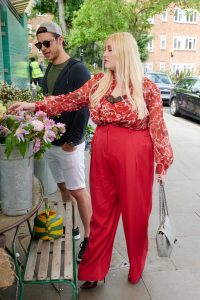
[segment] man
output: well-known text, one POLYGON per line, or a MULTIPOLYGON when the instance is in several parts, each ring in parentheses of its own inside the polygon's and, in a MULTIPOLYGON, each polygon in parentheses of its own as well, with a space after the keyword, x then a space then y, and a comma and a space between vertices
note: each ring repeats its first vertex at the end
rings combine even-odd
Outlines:
POLYGON ((43 72, 39 64, 35 59, 36 58, 32 57, 30 59, 30 75, 31 79, 37 87, 38 84, 41 88, 42 84, 43 72))
MULTIPOLYGON (((66 127, 66 131, 60 139, 53 142, 52 148, 47 151, 46 156, 49 166, 61 192, 63 202, 70 200, 73 196, 77 202, 80 215, 84 228, 84 239, 80 246, 80 251, 77 257, 77 261, 81 261, 84 252, 88 244, 90 217, 91 219, 91 202, 90 197, 85 187, 84 158, 84 150, 85 146, 84 137, 89 117, 89 111, 87 105, 81 109, 75 112, 63 112, 60 116, 55 118, 55 121, 65 123, 66 127)), ((34 45, 43 52, 44 57, 51 61, 47 68, 44 76, 42 85, 44 95, 55 95, 66 94, 77 89, 90 79, 90 73, 82 63, 70 57, 64 50, 64 41, 61 28, 56 24, 52 22, 47 22, 41 24, 36 33, 38 42, 34 45)), ((77 226, 74 230, 75 237, 79 238, 79 230, 77 226)))

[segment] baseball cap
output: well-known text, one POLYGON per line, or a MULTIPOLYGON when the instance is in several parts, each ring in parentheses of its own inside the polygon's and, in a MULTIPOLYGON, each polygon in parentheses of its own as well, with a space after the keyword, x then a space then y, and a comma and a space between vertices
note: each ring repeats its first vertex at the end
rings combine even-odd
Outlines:
POLYGON ((45 22, 41 24, 40 25, 36 33, 36 35, 43 32, 47 32, 57 34, 61 36, 62 36, 62 31, 60 27, 60 26, 53 22, 45 22), (43 30, 40 29, 45 29, 43 30))

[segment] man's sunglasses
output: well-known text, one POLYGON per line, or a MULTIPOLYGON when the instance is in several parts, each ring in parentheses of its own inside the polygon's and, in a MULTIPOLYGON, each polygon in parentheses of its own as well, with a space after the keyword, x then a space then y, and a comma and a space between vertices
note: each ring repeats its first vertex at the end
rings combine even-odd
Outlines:
POLYGON ((42 49, 42 44, 45 48, 49 48, 51 44, 51 42, 56 40, 56 38, 52 39, 54 40, 46 40, 42 42, 38 42, 34 45, 40 50, 42 49))

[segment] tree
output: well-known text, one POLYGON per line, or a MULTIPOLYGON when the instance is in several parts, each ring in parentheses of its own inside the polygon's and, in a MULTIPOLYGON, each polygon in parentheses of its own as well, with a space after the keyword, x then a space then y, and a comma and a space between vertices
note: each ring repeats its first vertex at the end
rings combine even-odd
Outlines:
POLYGON ((146 45, 150 39, 149 34, 152 25, 149 23, 149 18, 165 10, 170 4, 173 11, 174 6, 174 2, 178 5, 185 8, 192 7, 200 10, 200 0, 180 0, 176 1, 166 0, 134 0, 130 1, 120 0, 85 0, 84 3, 75 14, 72 25, 72 29, 69 36, 69 45, 72 47, 78 47, 104 40, 106 36, 117 31, 128 31, 133 34, 137 41, 141 55, 141 60, 146 60, 148 53, 146 49, 146 45))
POLYGON ((67 29, 66 22, 65 23, 64 9, 64 5, 63 0, 57 0, 58 2, 58 6, 59 18, 59 22, 62 29, 63 33, 66 33, 67 29))
POLYGON ((69 30, 71 28, 73 16, 74 16, 74 11, 76 11, 80 8, 81 4, 83 4, 84 0, 37 0, 36 4, 32 11, 31 15, 28 17, 31 18, 35 17, 37 13, 53 13, 55 21, 60 24, 64 32, 69 30))
POLYGON ((128 30, 129 21, 130 17, 130 10, 128 10, 123 0, 85 0, 79 11, 76 13, 72 23, 73 27, 69 39, 69 43, 71 46, 82 45, 92 42, 100 41, 104 40, 107 35, 115 31, 124 31, 128 30))

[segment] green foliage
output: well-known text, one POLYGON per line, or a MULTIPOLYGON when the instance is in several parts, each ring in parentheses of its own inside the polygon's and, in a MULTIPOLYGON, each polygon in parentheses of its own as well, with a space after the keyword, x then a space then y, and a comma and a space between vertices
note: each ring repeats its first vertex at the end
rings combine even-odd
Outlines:
POLYGON ((75 15, 73 22, 73 28, 70 34, 69 39, 69 44, 71 47, 84 45, 93 42, 102 41, 110 34, 117 31, 126 31, 128 30, 130 15, 129 5, 125 5, 124 0, 85 0, 84 3, 79 10, 75 15))
MULTIPOLYGON (((35 16, 39 13, 43 14, 46 13, 53 13, 55 21, 58 23, 59 23, 58 14, 58 2, 50 0, 38 0, 36 3, 35 7, 34 7, 30 16, 28 17, 30 18, 37 17, 35 16)), ((67 25, 67 28, 71 28, 73 16, 74 16, 74 11, 77 11, 80 7, 83 4, 84 0, 63 0, 65 9, 64 13, 65 21, 67 25)))
POLYGON ((90 124, 88 124, 86 129, 85 140, 85 150, 90 150, 91 146, 91 142, 93 138, 95 130, 93 126, 90 124))
POLYGON ((173 83, 177 83, 178 81, 183 79, 184 78, 189 76, 193 76, 194 75, 191 71, 187 70, 188 71, 181 71, 178 77, 177 76, 176 74, 171 74, 170 77, 173 83))
MULTIPOLYGON (((81 48, 83 51, 83 58, 85 64, 85 62, 88 64, 92 66, 93 64, 94 63, 96 63, 98 67, 102 68, 101 67, 102 63, 103 47, 103 43, 100 42, 96 43, 94 42, 93 42, 83 45, 80 49, 79 47, 69 50, 71 56, 75 57, 79 59, 80 59, 80 54, 81 48)), ((92 67, 92 71, 94 68, 92 67)))
POLYGON ((0 82, 0 103, 1 103, 8 108, 13 102, 20 99, 20 101, 23 101, 32 102, 32 95, 30 90, 20 90, 20 89, 6 83, 2 82, 0 82))

